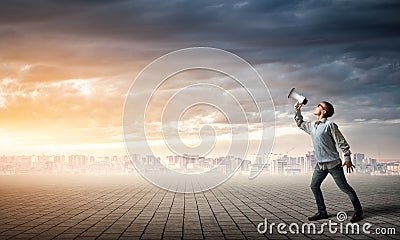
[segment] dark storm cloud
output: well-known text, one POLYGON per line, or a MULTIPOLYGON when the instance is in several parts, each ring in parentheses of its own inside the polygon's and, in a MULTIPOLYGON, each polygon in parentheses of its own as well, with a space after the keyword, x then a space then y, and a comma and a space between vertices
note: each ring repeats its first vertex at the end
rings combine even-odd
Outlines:
POLYGON ((10 0, 0 2, 0 47, 6 49, 3 56, 10 58, 16 55, 10 47, 13 43, 17 43, 22 50, 26 44, 30 50, 26 54, 36 56, 45 49, 51 49, 46 53, 52 56, 54 50, 61 48, 66 52, 62 58, 66 62, 70 58, 76 59, 103 54, 106 66, 115 60, 127 60, 131 57, 149 61, 167 52, 185 47, 200 46, 220 47, 238 54, 259 68, 263 76, 267 76, 273 97, 278 106, 287 104, 286 93, 290 87, 295 86, 309 94, 312 99, 331 99, 340 107, 346 107, 350 102, 370 109, 368 115, 362 110, 355 110, 351 116, 341 116, 349 121, 362 115, 366 115, 370 118, 398 119, 400 112, 397 107, 400 103, 400 96, 397 92, 400 87, 399 75, 400 69, 400 17, 400 2, 396 1, 219 1, 67 1, 56 0, 21 1, 10 0), (85 46, 87 50, 72 57, 66 54, 74 50, 74 45, 85 46), (41 43, 35 50, 36 42, 41 43), (152 56, 146 58, 144 52, 152 56))
POLYGON ((400 21, 397 15, 400 7, 400 3, 393 1, 356 1, 352 2, 330 1, 257 1, 242 2, 210 1, 59 1, 2 1, 0 13, 0 23, 20 27, 24 24, 46 31, 62 32, 79 36, 87 36, 118 39, 163 41, 168 39, 187 43, 216 42, 246 46, 250 48, 258 47, 285 46, 291 47, 327 45, 344 42, 362 41, 384 37, 398 37, 400 21))

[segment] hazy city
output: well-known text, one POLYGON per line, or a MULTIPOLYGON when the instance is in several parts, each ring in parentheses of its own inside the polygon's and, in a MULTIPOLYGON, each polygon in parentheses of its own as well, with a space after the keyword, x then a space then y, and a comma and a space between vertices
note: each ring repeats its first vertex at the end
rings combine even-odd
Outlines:
MULTIPOLYGON (((185 154, 181 156, 168 156, 165 158, 161 158, 150 155, 144 156, 137 154, 132 156, 132 162, 128 155, 95 156, 93 155, 4 155, 0 156, 0 174, 4 175, 17 174, 135 174, 136 172, 133 162, 149 166, 153 166, 156 171, 159 163, 172 170, 183 173, 196 173, 206 171, 212 169, 218 165, 223 166, 222 173, 230 172, 229 170, 237 169, 236 174, 243 174, 247 175, 251 171, 263 169, 261 174, 270 175, 288 175, 311 174, 316 164, 316 160, 313 152, 309 152, 302 156, 291 156, 280 154, 275 154, 268 162, 266 153, 255 156, 253 160, 242 159, 241 157, 230 156, 214 158, 207 158, 185 154)), ((381 162, 374 158, 369 157, 362 153, 353 153, 352 160, 356 167, 353 174, 378 175, 400 175, 399 167, 400 161, 381 162)))

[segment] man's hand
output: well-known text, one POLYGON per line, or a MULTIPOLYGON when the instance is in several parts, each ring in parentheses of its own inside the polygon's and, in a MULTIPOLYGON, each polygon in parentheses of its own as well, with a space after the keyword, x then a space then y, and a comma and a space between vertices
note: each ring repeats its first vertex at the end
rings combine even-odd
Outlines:
POLYGON ((295 105, 294 106, 294 107, 297 113, 298 111, 299 113, 301 106, 302 108, 302 104, 298 102, 297 101, 295 105))
POLYGON ((343 167, 346 166, 347 166, 347 173, 349 173, 353 172, 355 167, 352 163, 352 161, 346 161, 343 163, 343 167))

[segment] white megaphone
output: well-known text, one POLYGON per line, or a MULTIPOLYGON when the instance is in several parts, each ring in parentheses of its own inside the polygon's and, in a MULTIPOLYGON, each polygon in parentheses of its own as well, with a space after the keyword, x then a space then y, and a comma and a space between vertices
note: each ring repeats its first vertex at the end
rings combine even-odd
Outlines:
POLYGON ((295 88, 292 88, 288 96, 288 98, 292 98, 298 101, 300 104, 305 105, 307 104, 308 100, 308 99, 295 91, 295 88))

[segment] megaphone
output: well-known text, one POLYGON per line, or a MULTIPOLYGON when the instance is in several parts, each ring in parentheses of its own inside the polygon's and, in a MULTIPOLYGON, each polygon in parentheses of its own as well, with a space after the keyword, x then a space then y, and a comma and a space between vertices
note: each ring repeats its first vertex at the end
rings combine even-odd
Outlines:
POLYGON ((305 105, 307 104, 308 100, 308 99, 295 91, 295 87, 294 89, 293 87, 289 93, 288 98, 292 98, 298 101, 300 104, 305 105))

